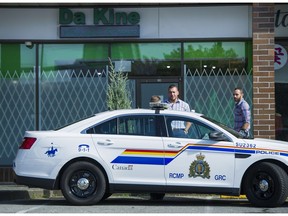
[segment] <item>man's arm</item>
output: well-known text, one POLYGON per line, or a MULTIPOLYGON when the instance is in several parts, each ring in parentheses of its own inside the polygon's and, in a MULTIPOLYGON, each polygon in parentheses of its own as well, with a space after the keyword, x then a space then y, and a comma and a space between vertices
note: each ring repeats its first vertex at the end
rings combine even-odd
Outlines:
POLYGON ((191 122, 186 122, 184 131, 186 135, 188 132, 188 131, 192 124, 191 122))
MULTIPOLYGON (((186 135, 188 133, 190 126, 191 128, 192 123, 190 122, 186 122, 184 131, 186 135)), ((185 111, 190 112, 190 107, 188 103, 186 103, 185 110, 185 111)))
POLYGON ((245 123, 242 125, 241 129, 246 131, 246 129, 247 131, 250 125, 250 117, 251 119, 250 107, 247 102, 243 104, 242 109, 243 115, 245 119, 245 123))
POLYGON ((248 129, 250 124, 246 122, 246 123, 243 124, 241 129, 246 130, 248 129))

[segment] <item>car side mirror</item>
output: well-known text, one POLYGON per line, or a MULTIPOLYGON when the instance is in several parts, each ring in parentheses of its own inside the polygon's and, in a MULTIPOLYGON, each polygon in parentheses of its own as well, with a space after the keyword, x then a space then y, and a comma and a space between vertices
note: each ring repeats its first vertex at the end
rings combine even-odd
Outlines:
POLYGON ((221 132, 213 131, 215 132, 210 132, 209 135, 209 139, 216 141, 229 141, 225 135, 221 132))

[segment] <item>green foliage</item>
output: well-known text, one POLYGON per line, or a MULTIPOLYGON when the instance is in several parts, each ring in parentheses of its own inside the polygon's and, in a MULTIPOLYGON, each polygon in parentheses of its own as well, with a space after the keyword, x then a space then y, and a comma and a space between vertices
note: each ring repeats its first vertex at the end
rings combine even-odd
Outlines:
MULTIPOLYGON (((184 43, 187 44, 187 47, 184 47, 184 56, 186 59, 189 58, 195 59, 200 58, 229 58, 237 58, 239 57, 235 47, 233 48, 228 48, 230 49, 224 47, 222 42, 213 42, 215 43, 209 42, 204 43, 206 42, 200 43, 184 43)), ((175 49, 170 53, 169 54, 165 54, 165 59, 171 59, 176 58, 177 60, 177 56, 180 56, 181 50, 179 47, 177 50, 175 49)))
POLYGON ((119 70, 120 71, 116 71, 111 59, 109 59, 110 63, 109 77, 109 81, 107 95, 107 106, 109 110, 126 109, 130 109, 131 107, 131 103, 129 91, 127 90, 128 84, 128 78, 127 74, 124 73, 122 67, 122 63, 119 70))

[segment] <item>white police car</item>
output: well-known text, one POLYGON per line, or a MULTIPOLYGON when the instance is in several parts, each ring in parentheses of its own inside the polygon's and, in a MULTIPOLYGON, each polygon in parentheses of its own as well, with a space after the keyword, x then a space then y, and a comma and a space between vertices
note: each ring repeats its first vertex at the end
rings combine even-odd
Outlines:
POLYGON ((142 192, 150 193, 152 199, 162 199, 166 193, 203 193, 229 195, 236 195, 245 194, 251 203, 256 206, 274 207, 284 203, 288 194, 288 143, 265 139, 242 139, 238 133, 200 114, 167 110, 130 109, 104 112, 54 131, 26 131, 23 142, 20 147, 14 162, 15 182, 24 185, 56 190, 61 189, 64 196, 71 203, 77 205, 91 205, 109 197, 112 193, 131 192, 135 193, 142 192), (192 124, 185 134, 183 126, 187 126, 187 122, 192 124))

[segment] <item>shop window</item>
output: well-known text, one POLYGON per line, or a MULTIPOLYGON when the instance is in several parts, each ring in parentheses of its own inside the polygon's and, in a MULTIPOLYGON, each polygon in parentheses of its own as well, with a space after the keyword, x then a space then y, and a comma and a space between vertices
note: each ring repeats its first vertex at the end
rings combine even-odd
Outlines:
POLYGON ((275 73, 275 100, 276 104, 275 129, 276 138, 277 140, 281 140, 288 141, 288 101, 284 99, 282 99, 287 97, 288 87, 288 60, 287 62, 288 56, 287 57, 288 49, 288 42, 285 40, 277 40, 275 43, 275 59, 274 63, 275 73))
POLYGON ((184 43, 184 60, 185 64, 190 71, 192 76, 203 75, 208 75, 210 76, 219 75, 219 71, 221 71, 223 75, 245 75, 249 74, 251 65, 249 63, 249 55, 250 49, 249 42, 191 42, 187 43, 184 43))
POLYGON ((61 71, 66 72, 68 71, 71 75, 71 77, 94 77, 96 72, 96 75, 102 74, 102 72, 106 70, 106 66, 108 65, 108 44, 92 44, 88 43, 86 44, 40 44, 39 55, 40 65, 41 71, 49 72, 52 71, 61 71))
POLYGON ((231 91, 237 86, 244 88, 245 99, 252 107, 252 85, 253 81, 252 76, 252 52, 251 41, 244 42, 190 42, 184 43, 184 70, 186 86, 186 98, 190 98, 192 109, 211 117, 233 128, 233 117, 232 113, 234 102, 231 96, 231 91))
POLYGON ((20 77, 22 72, 33 72, 35 65, 35 46, 31 45, 32 46, 28 46, 24 44, 14 43, 4 43, 0 44, 0 70, 2 74, 2 76, 6 77, 10 77, 16 79, 20 77))
POLYGON ((126 68, 125 72, 128 72, 130 77, 133 76, 181 76, 181 43, 116 43, 111 45, 111 58, 116 61, 124 60, 130 62, 130 67, 126 68))

